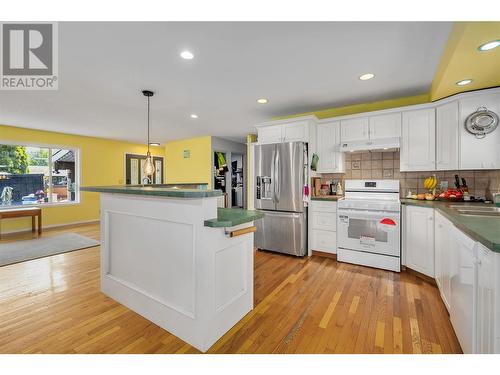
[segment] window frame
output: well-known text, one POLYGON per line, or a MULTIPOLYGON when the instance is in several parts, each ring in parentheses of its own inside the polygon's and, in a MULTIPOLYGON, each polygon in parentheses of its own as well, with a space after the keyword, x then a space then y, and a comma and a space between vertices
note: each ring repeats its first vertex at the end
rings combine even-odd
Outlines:
POLYGON ((74 151, 75 155, 75 200, 67 202, 53 202, 35 203, 19 205, 0 206, 0 210, 12 208, 31 207, 48 207, 69 206, 81 204, 80 184, 81 182, 81 167, 80 148, 72 146, 53 144, 38 143, 4 140, 0 139, 0 144, 15 146, 44 148, 49 149, 49 194, 52 193, 53 184, 52 179, 53 175, 52 172, 53 166, 51 149, 65 149, 74 151))

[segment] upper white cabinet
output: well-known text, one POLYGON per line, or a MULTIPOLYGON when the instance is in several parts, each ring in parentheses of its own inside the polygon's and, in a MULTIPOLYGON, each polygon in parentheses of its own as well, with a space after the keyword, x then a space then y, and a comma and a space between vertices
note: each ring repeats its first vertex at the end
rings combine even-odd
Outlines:
POLYGON ((340 122, 338 121, 321 122, 317 126, 317 152, 319 159, 317 172, 322 173, 340 173, 344 172, 344 162, 343 153, 339 151, 340 139, 340 122))
POLYGON ((400 154, 400 171, 430 171, 435 170, 435 108, 423 109, 403 112, 402 117, 402 132, 400 154))
POLYGON ((483 106, 492 111, 500 115, 500 93, 476 95, 459 100, 460 107, 459 126, 460 152, 460 160, 459 169, 500 169, 500 127, 493 132, 480 139, 476 138, 475 135, 469 133, 464 126, 467 116, 476 111, 479 107, 483 106))
POLYGON ((281 120, 271 121, 257 125, 256 126, 258 134, 258 138, 257 140, 258 144, 264 144, 288 142, 309 142, 311 134, 314 135, 314 131, 313 127, 315 126, 317 120, 315 116, 303 116, 297 118, 281 120))
POLYGON ((258 140, 259 144, 278 143, 282 142, 282 125, 276 125, 274 126, 269 126, 263 127, 258 129, 258 140))
POLYGON ((374 116, 369 117, 369 139, 377 139, 399 137, 401 136, 401 112, 391 113, 382 115, 374 116))
POLYGON ((343 142, 365 140, 369 139, 369 117, 360 117, 351 119, 341 120, 341 141, 343 142))
POLYGON ((434 210, 431 208, 412 206, 405 206, 404 238, 404 253, 405 265, 410 268, 423 274, 434 278, 434 210))
POLYGON ((436 170, 457 170, 459 167, 459 158, 458 145, 459 141, 458 136, 459 128, 458 115, 458 101, 455 101, 436 107, 436 170))

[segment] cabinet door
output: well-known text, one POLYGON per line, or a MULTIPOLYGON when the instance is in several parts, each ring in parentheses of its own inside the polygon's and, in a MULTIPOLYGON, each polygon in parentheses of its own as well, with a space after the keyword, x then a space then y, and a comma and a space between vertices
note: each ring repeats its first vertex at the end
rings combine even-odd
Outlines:
POLYGON ((368 140, 369 138, 369 124, 368 117, 358 118, 345 120, 341 120, 341 142, 353 141, 368 140))
POLYGON ((459 129, 458 116, 458 102, 455 101, 438 107, 436 109, 436 170, 458 170, 458 133, 459 129))
POLYGON ((258 143, 260 144, 279 143, 282 141, 282 130, 283 126, 281 125, 273 125, 269 126, 263 127, 258 128, 258 143))
POLYGON ((435 111, 433 107, 432 109, 425 109, 403 112, 402 119, 402 133, 400 153, 400 171, 430 171, 435 170, 435 111))
POLYGON ((427 276, 434 277, 434 210, 430 208, 411 206, 407 206, 405 212, 405 252, 406 266, 427 276))
POLYGON ((493 257, 496 255, 482 245, 478 245, 477 252, 477 319, 476 353, 483 354, 491 354, 495 353, 495 323, 500 325, 500 322, 495 322, 495 271, 493 257))
POLYGON ((460 161, 459 169, 500 169, 500 147, 497 146, 500 144, 500 129, 498 128, 480 140, 471 134, 465 129, 464 124, 467 116, 476 111, 479 107, 484 106, 495 113, 500 114, 500 94, 490 94, 488 95, 480 95, 460 100, 460 124, 459 128, 460 148, 460 161))
POLYGON ((308 142, 308 125, 304 122, 294 124, 284 124, 282 130, 282 134, 283 142, 295 142, 297 141, 308 142))
POLYGON ((475 313, 474 298, 475 279, 474 264, 474 252, 475 242, 455 227, 453 226, 450 232, 451 246, 453 253, 450 264, 451 268, 450 281, 451 292, 450 305, 450 319, 461 346, 464 353, 468 354, 474 352, 475 313))
POLYGON ((372 139, 390 138, 395 137, 401 137, 401 113, 397 112, 399 113, 394 113, 376 116, 369 117, 369 138, 372 139))
POLYGON ((337 121, 333 122, 318 124, 317 129, 317 151, 319 158, 318 168, 317 172, 322 173, 342 173, 344 170, 343 153, 339 151, 340 147, 340 122, 337 121))
POLYGON ((313 229, 311 232, 311 244, 312 250, 319 251, 336 254, 336 232, 322 230, 313 229))
POLYGON ((449 312, 450 307, 449 303, 450 297, 449 266, 450 248, 449 239, 451 222, 438 212, 435 211, 435 278, 443 301, 449 312))

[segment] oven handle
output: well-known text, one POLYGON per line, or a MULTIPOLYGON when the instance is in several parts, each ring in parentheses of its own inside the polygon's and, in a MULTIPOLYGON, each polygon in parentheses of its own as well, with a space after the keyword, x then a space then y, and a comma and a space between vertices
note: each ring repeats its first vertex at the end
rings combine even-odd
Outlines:
POLYGON ((342 214, 346 214, 348 215, 352 214, 356 216, 361 215, 366 218, 368 217, 371 218, 379 217, 382 218, 389 217, 387 218, 392 218, 395 216, 400 217, 400 213, 398 212, 384 211, 378 212, 367 210, 344 209, 337 208, 338 215, 342 214))

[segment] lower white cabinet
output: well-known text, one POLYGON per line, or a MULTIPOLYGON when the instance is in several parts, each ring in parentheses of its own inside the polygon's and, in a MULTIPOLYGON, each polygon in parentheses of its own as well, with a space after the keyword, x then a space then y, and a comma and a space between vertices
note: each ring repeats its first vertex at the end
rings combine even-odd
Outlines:
POLYGON ((405 207, 403 245, 403 253, 404 265, 423 274, 434 278, 434 209, 425 207, 413 206, 407 205, 405 207))
POLYGON ((498 266, 500 254, 495 254, 481 244, 477 244, 476 264, 477 284, 476 306, 477 310, 476 317, 476 353, 487 354, 500 353, 500 310, 498 293, 500 292, 500 277, 498 274, 499 270, 498 266))
POLYGON ((474 295, 475 281, 474 255, 476 243, 453 225, 450 232, 452 255, 450 259, 450 318, 454 329, 461 346, 464 353, 474 353, 475 315, 474 295))
POLYGON ((450 254, 451 250, 450 233, 453 224, 441 214, 435 210, 435 227, 434 241, 435 257, 434 255, 435 263, 435 279, 441 294, 442 299, 449 312, 450 308, 450 254))
POLYGON ((312 201, 309 210, 309 220, 310 228, 309 245, 310 249, 335 254, 336 252, 336 241, 337 203, 334 201, 312 201))
MULTIPOLYGON (((494 252, 472 239, 455 226, 452 222, 439 212, 435 210, 434 217, 434 276, 442 299, 450 314, 451 322, 464 353, 476 353, 481 354, 500 353, 500 254, 494 252)), ((411 268, 423 273, 425 269, 430 267, 421 257, 420 252, 415 255, 416 248, 423 248, 431 228, 425 229, 425 221, 429 219, 430 215, 426 218, 426 211, 414 210, 419 207, 405 206, 404 239, 403 253, 407 256, 406 265, 411 268), (421 228, 416 230, 420 222, 421 228)), ((423 210, 434 211, 427 207, 423 210)))

